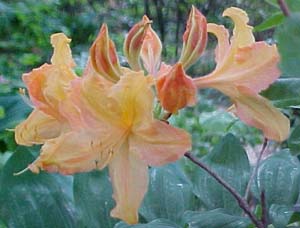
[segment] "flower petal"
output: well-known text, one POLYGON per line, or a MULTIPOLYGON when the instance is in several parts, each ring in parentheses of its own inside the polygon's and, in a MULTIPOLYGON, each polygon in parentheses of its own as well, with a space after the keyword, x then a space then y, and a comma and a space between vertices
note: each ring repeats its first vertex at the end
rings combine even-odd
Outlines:
POLYGON ((264 42, 256 42, 251 45, 246 47, 240 48, 236 51, 235 57, 231 63, 227 61, 228 67, 220 69, 221 68, 216 68, 216 70, 210 74, 206 76, 198 78, 194 80, 198 87, 213 87, 218 88, 222 84, 240 85, 241 86, 247 87, 254 91, 258 93, 263 90, 269 87, 269 85, 275 81, 280 75, 280 72, 278 68, 279 59, 279 55, 277 49, 275 45, 269 45, 264 42))
POLYGON ((142 201, 147 190, 148 182, 148 166, 134 154, 130 153, 127 143, 124 143, 120 150, 120 153, 115 156, 114 157, 109 165, 109 171, 113 188, 113 197, 116 202, 116 206, 111 212, 111 216, 122 219, 129 224, 134 224, 138 222, 138 210, 142 201))
POLYGON ((207 26, 206 19, 193 5, 187 22, 186 29, 186 30, 183 36, 183 46, 181 54, 179 61, 183 64, 184 68, 186 69, 196 62, 201 55, 204 50, 206 46, 207 38, 207 26))
POLYGON ((152 125, 148 128, 139 129, 134 132, 130 137, 130 151, 140 155, 143 160, 149 165, 153 166, 163 165, 170 162, 174 162, 184 155, 184 153, 191 149, 191 142, 190 135, 186 132, 184 130, 173 127, 161 121, 154 121, 152 125))
POLYGON ((121 67, 118 58, 114 43, 113 42, 109 37, 107 25, 105 23, 101 28, 99 33, 90 50, 91 62, 94 68, 97 72, 108 80, 114 82, 118 81, 121 75, 121 67))
POLYGON ((34 144, 43 144, 47 140, 54 138, 60 135, 66 126, 51 116, 47 115, 42 112, 38 110, 34 110, 27 119, 18 125, 15 130, 15 139, 18 144, 23 145, 30 146, 34 144))
POLYGON ((229 33, 227 29, 222 25, 217 25, 212 23, 208 23, 210 24, 207 24, 207 30, 209 33, 213 33, 217 38, 218 44, 217 42, 217 46, 215 50, 215 60, 217 64, 217 68, 222 65, 222 62, 227 58, 225 58, 227 55, 230 49, 229 37, 229 33))
POLYGON ((229 7, 231 8, 227 8, 223 13, 223 16, 227 16, 231 18, 234 22, 235 26, 233 32, 233 36, 231 40, 232 50, 233 51, 238 48, 250 45, 255 42, 254 35, 253 37, 252 30, 254 28, 246 24, 250 21, 246 12, 239 8, 233 7, 229 7))
POLYGON ((164 75, 160 76, 158 80, 156 85, 159 99, 163 108, 169 112, 176 113, 180 109, 185 107, 189 105, 194 105, 196 102, 196 87, 193 81, 190 77, 185 74, 182 63, 178 63, 173 66, 171 70, 164 75))
POLYGON ((239 96, 232 98, 234 102, 235 106, 234 113, 243 121, 247 124, 251 126, 255 127, 263 131, 265 137, 269 139, 281 142, 285 140, 289 136, 290 124, 289 119, 286 117, 278 110, 265 98, 259 95, 257 95, 247 88, 243 87, 238 87, 239 96))
POLYGON ((29 165, 29 169, 34 172, 39 172, 39 168, 50 172, 58 172, 62 174, 71 174, 79 172, 86 172, 95 169, 101 169, 105 167, 115 153, 117 153, 124 137, 124 132, 116 128, 103 126, 103 128, 94 131, 90 130, 85 130, 69 132, 60 136, 60 137, 47 141, 42 147, 40 155, 36 161, 29 165))

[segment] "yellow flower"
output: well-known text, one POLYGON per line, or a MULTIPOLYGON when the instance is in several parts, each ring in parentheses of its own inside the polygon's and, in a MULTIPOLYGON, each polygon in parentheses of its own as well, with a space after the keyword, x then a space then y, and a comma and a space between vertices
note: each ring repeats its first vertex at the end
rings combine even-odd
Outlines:
POLYGON ((275 45, 269 45, 265 42, 256 42, 252 33, 252 27, 247 24, 249 19, 246 13, 240 9, 232 7, 225 10, 223 15, 229 17, 234 21, 235 25, 232 38, 229 43, 229 33, 224 27, 214 24, 208 24, 208 32, 213 33, 218 38, 218 43, 215 53, 215 59, 217 63, 216 69, 211 73, 205 76, 197 78, 194 81, 198 88, 214 88, 222 92, 230 97, 234 104, 230 109, 243 121, 247 124, 262 130, 266 138, 278 141, 283 141, 288 137, 289 131, 289 120, 266 99, 258 94, 265 89, 280 76, 280 72, 277 66, 279 61, 279 55, 275 45))

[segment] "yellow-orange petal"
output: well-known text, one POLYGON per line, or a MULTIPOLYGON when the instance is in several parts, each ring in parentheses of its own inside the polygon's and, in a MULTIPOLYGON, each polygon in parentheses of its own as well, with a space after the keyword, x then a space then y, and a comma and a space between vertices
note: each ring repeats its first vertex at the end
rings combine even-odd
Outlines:
POLYGON ((186 69, 196 62, 201 55, 204 50, 206 46, 207 38, 207 26, 206 19, 193 5, 187 22, 186 29, 186 30, 183 36, 183 46, 181 54, 179 61, 180 62, 182 63, 184 68, 186 69))
POLYGON ((94 42, 90 50, 90 54, 91 62, 96 72, 97 72, 102 76, 111 81, 114 82, 118 81, 122 73, 120 64, 118 58, 114 43, 113 42, 109 37, 107 25, 103 24, 98 35, 98 36, 94 42))
POLYGON ((161 42, 158 36, 154 30, 152 28, 150 24, 149 27, 146 32, 146 36, 145 36, 141 50, 140 56, 141 56, 144 66, 148 73, 154 76, 156 76, 161 62, 161 58, 162 46, 161 42))
POLYGON ((140 61, 139 63, 140 53, 141 49, 148 29, 151 22, 148 18, 147 16, 143 16, 143 20, 133 26, 129 32, 124 42, 123 51, 124 49, 124 54, 126 57, 130 66, 133 70, 137 71, 141 70, 140 61))
POLYGON ((191 139, 189 134, 183 130, 171 126, 161 121, 155 120, 150 127, 138 129, 130 136, 129 141, 130 147, 130 151, 140 156, 146 164, 153 166, 163 165, 167 163, 173 162, 177 160, 183 156, 185 152, 189 151, 191 148, 191 139))
POLYGON ((124 143, 120 150, 120 153, 115 156, 109 165, 109 171, 113 188, 113 197, 116 202, 116 206, 111 212, 111 216, 121 219, 129 224, 133 224, 138 223, 138 210, 142 201, 147 190, 148 184, 148 166, 137 156, 129 151, 128 144, 124 143))
POLYGON ((268 100, 261 96, 254 93, 247 88, 243 87, 238 87, 238 96, 232 98, 235 106, 233 112, 243 121, 247 124, 251 126, 255 127, 263 131, 264 135, 266 138, 280 142, 284 141, 288 137, 290 129, 290 120, 271 104, 268 100))
POLYGON ((163 108, 169 112, 176 113, 180 109, 185 107, 189 105, 194 105, 196 102, 196 87, 193 81, 190 77, 185 74, 183 67, 181 63, 176 63, 170 71, 166 74, 158 78, 156 85, 159 99, 163 108))
POLYGON ((34 144, 43 144, 47 140, 57 137, 67 128, 64 124, 60 122, 51 116, 47 115, 40 111, 34 110, 28 117, 28 118, 18 125, 15 130, 15 139, 17 144, 21 145, 30 146, 34 144))
POLYGON ((90 171, 94 169, 100 169, 104 168, 115 154, 119 152, 120 143, 122 143, 124 132, 119 129, 110 127, 103 126, 103 129, 98 128, 95 130, 88 130, 84 129, 80 131, 72 131, 64 134, 55 139, 49 140, 43 145, 40 155, 36 161, 29 165, 29 168, 34 172, 40 169, 50 172, 58 172, 64 175, 90 171))
POLYGON ((65 34, 61 33, 58 33, 51 35, 51 43, 54 49, 54 51, 53 55, 51 59, 51 63, 58 66, 63 65, 65 65, 72 68, 73 67, 76 65, 72 57, 71 50, 69 44, 71 41, 65 34))

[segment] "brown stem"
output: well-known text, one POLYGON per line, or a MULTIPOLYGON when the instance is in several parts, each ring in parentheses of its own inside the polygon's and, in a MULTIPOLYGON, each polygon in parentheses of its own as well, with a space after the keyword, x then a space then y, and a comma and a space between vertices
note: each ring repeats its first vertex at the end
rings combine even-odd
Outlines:
POLYGON ((258 227, 256 228, 264 228, 264 226, 260 220, 258 220, 251 210, 246 200, 232 187, 216 173, 213 171, 207 166, 191 154, 192 153, 187 152, 186 154, 185 152, 185 157, 186 157, 190 160, 195 164, 204 170, 209 174, 226 189, 230 192, 232 196, 236 199, 239 205, 243 210, 249 217, 253 223, 258 227))
POLYGON ((258 169, 262 158, 262 156, 268 144, 268 140, 269 139, 265 138, 261 150, 257 159, 256 164, 250 178, 246 189, 244 198, 247 199, 248 199, 250 191, 251 185, 254 179, 257 174, 258 169))
POLYGON ((288 6, 285 1, 286 0, 277 0, 278 3, 283 13, 286 17, 289 17, 290 16, 290 12, 288 6))
POLYGON ((266 203, 265 192, 266 191, 262 190, 260 198, 261 198, 261 200, 262 214, 261 221, 265 228, 267 228, 268 224, 267 215, 267 208, 266 203))
POLYGON ((161 120, 164 121, 168 121, 168 120, 172 115, 172 113, 168 112, 164 114, 161 120))

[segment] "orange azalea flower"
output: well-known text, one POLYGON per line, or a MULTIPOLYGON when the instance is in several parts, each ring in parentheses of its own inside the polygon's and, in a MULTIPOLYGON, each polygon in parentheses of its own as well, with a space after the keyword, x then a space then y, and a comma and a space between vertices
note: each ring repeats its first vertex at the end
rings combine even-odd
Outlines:
POLYGON ((71 55, 69 44, 71 40, 67 38, 63 33, 51 35, 51 42, 54 48, 54 53, 51 62, 53 64, 45 64, 29 73, 23 75, 23 80, 26 85, 27 86, 30 98, 35 108, 27 119, 15 128, 15 134, 16 142, 22 145, 43 144, 48 139, 56 137, 69 128, 67 121, 60 111, 62 102, 67 96, 65 91, 63 88, 67 86, 76 76, 72 69, 75 65, 71 55))
POLYGON ((68 43, 71 41, 62 34, 53 35, 54 54, 52 60, 52 65, 46 65, 47 71, 42 67, 25 76, 24 79, 29 88, 29 94, 40 116, 31 115, 28 119, 16 127, 16 141, 28 145, 36 143, 43 143, 40 156, 26 168, 37 174, 41 169, 50 172, 58 172, 64 174, 70 174, 108 167, 114 192, 113 196, 116 202, 116 206, 110 214, 131 224, 138 223, 138 209, 147 190, 148 180, 148 165, 161 165, 178 160, 187 151, 191 149, 191 142, 189 134, 182 130, 173 127, 161 121, 154 119, 153 114, 154 95, 151 88, 154 79, 150 76, 146 77, 142 71, 137 72, 126 68, 121 68, 116 59, 114 46, 108 35, 105 25, 101 30, 91 49, 90 59, 82 77, 76 77, 72 70, 73 63, 68 43), (62 124, 67 126, 65 130, 61 130, 62 124), (59 43, 55 38, 59 36, 59 43))
MULTIPOLYGON (((156 76, 157 80, 156 87, 159 99, 163 108, 169 112, 175 113, 180 109, 190 105, 194 105, 196 102, 196 88, 191 78, 187 75, 185 73, 184 69, 186 69, 196 62, 201 55, 205 48, 207 39, 206 20, 204 16, 193 6, 186 26, 186 30, 183 36, 183 46, 181 56, 177 64, 170 66, 160 62, 161 49, 161 42, 156 33, 152 30, 151 26, 147 26, 146 36, 143 41, 142 48, 140 55, 145 67, 149 74, 156 76)), ((142 23, 140 22, 136 26, 142 23)))
POLYGON ((222 92, 230 97, 234 104, 231 110, 243 121, 249 125, 262 130, 266 138, 278 141, 283 141, 288 137, 289 131, 289 120, 266 99, 259 95, 259 92, 265 89, 280 76, 280 72, 277 66, 279 61, 279 55, 275 45, 269 45, 264 42, 255 42, 251 26, 247 25, 249 19, 246 13, 240 9, 232 7, 225 10, 223 15, 229 17, 234 21, 235 25, 232 38, 229 43, 229 33, 224 27, 214 24, 208 24, 208 31, 216 35, 218 42, 215 53, 217 65, 215 70, 211 73, 203 77, 196 78, 194 81, 198 88, 214 88, 222 92))

